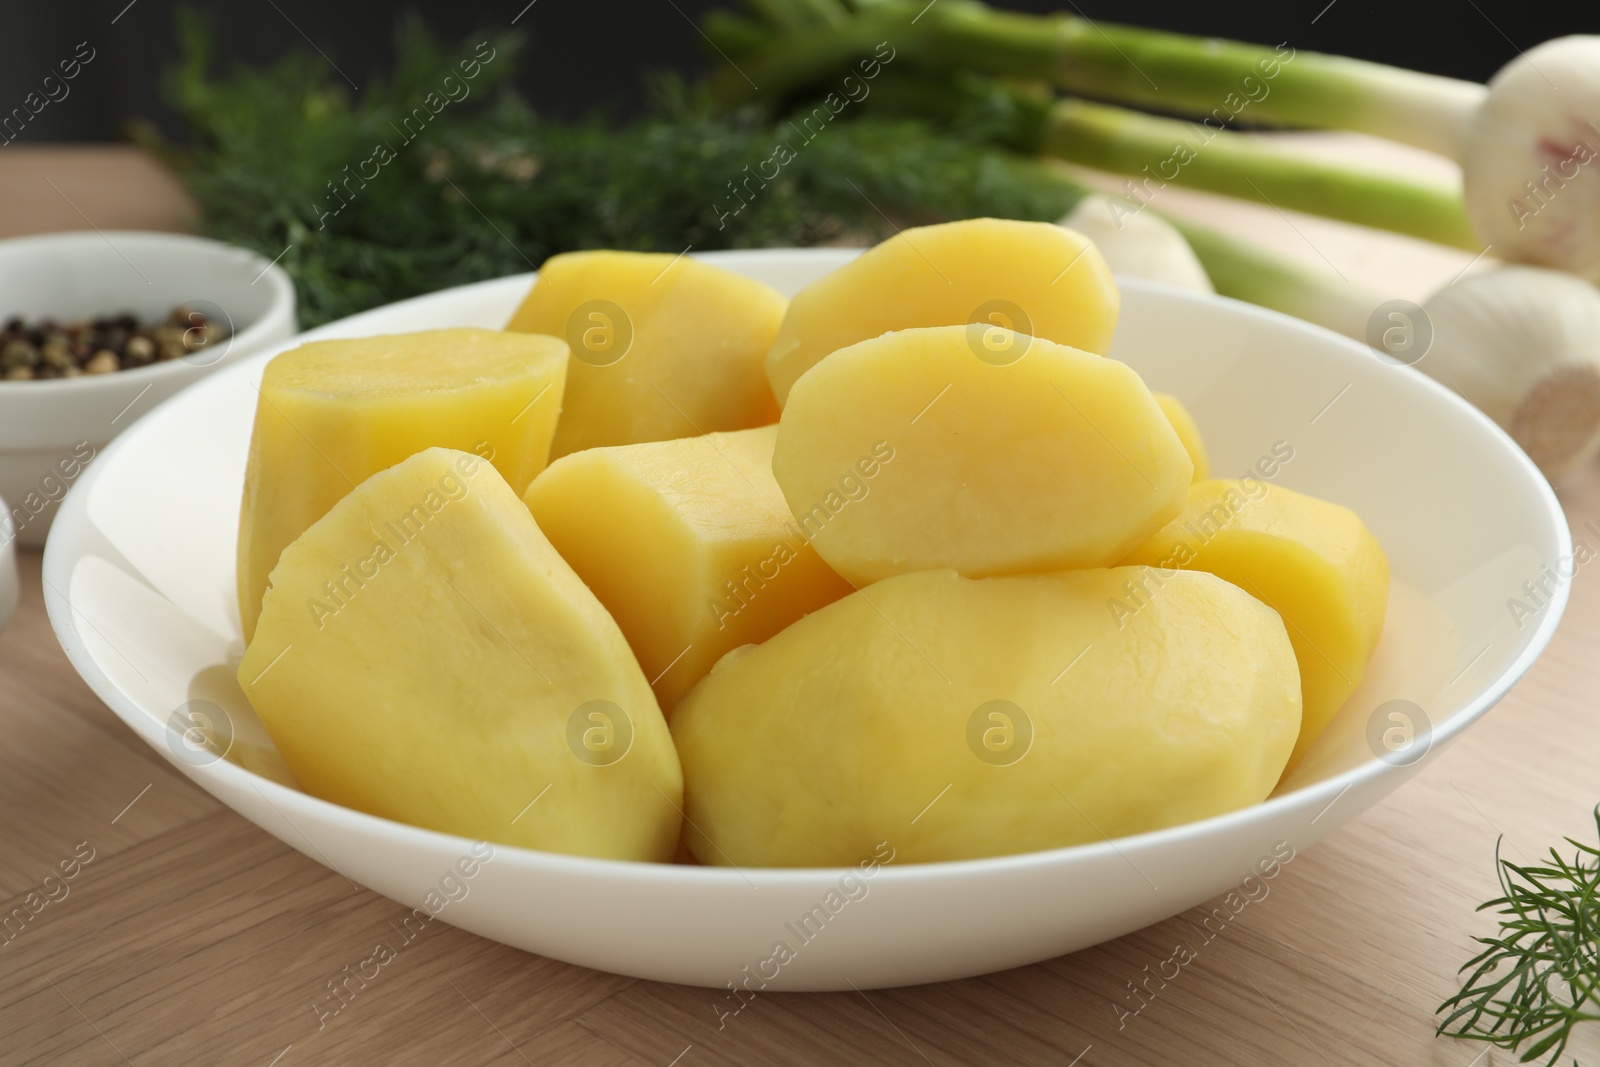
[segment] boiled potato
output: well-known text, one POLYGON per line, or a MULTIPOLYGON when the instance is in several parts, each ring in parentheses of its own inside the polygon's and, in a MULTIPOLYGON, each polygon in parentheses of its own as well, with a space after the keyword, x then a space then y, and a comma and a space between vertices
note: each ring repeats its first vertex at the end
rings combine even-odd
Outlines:
POLYGON ((774 338, 786 306, 785 298, 769 286, 685 256, 609 251, 559 254, 546 261, 533 288, 506 329, 566 337, 572 351, 564 406, 552 449, 553 459, 590 447, 648 442, 755 427, 775 422, 778 411, 763 371, 763 359, 774 338))
POLYGON ((686 840, 704 864, 749 866, 842 866, 858 862, 884 840, 895 847, 897 863, 959 860, 1094 842, 1226 813, 1265 799, 1278 779, 1300 726, 1300 682, 1293 651, 1278 614, 1233 585, 1207 574, 1183 572, 1167 582, 1158 598, 1119 628, 1106 602, 1147 577, 1143 567, 971 580, 940 570, 887 579, 807 616, 762 645, 741 648, 724 657, 677 708, 672 725, 686 777, 686 840))
POLYGON ((1185 406, 1173 395, 1162 393, 1153 393, 1155 400, 1173 427, 1190 458, 1194 468, 1193 479, 1199 481, 1209 478, 1209 463, 1207 453, 1197 425, 1185 406))
POLYGON ((971 323, 1004 328, 1099 354, 1108 350, 1121 301, 1108 265, 1085 236, 1049 223, 981 218, 907 229, 803 289, 792 300, 766 360, 766 372, 778 401, 784 404, 795 381, 831 352, 890 331, 971 323))
POLYGON ((1179 511, 1191 480, 1192 464, 1174 430, 1136 373, 1121 363, 1043 340, 1000 330, 1014 360, 998 364, 983 357, 989 340, 974 327, 948 326, 905 330, 864 341, 829 355, 795 384, 779 427, 772 469, 794 514, 822 558, 857 587, 896 574, 949 567, 969 577, 1099 566, 1115 562, 1179 511), (862 476, 863 464, 876 459, 882 468, 873 481, 862 476))
POLYGON ((464 452, 433 448, 368 478, 286 548, 274 570, 253 639, 238 669, 238 680, 297 780, 311 793, 335 803, 432 830, 561 853, 655 861, 671 859, 680 831, 681 770, 665 723, 647 683, 615 622, 545 539, 520 499, 490 464, 464 452))
POLYGON ((1253 479, 1199 481, 1190 490, 1184 511, 1128 556, 1126 562, 1156 567, 1151 587, 1118 598, 1116 611, 1123 616, 1139 611, 1141 604, 1167 595, 1160 579, 1180 569, 1206 571, 1234 583, 1282 614, 1298 659, 1303 689, 1303 724, 1290 763, 1299 760, 1360 683, 1381 634, 1387 606, 1389 579, 1387 559, 1380 545, 1355 513, 1344 507, 1253 479))
POLYGON ((557 460, 530 485, 524 498, 545 535, 614 616, 637 656, 667 714, 724 653, 743 644, 764 641, 801 616, 851 592, 853 588, 824 564, 796 525, 770 470, 776 426, 703 437, 587 450, 557 460))
POLYGON ((518 492, 545 466, 564 390, 567 346, 554 337, 471 329, 449 329, 388 336, 309 343, 274 357, 264 370, 247 464, 237 552, 237 587, 245 640, 251 639, 269 575, 284 548, 365 478, 433 445, 475 451, 489 458, 518 492))

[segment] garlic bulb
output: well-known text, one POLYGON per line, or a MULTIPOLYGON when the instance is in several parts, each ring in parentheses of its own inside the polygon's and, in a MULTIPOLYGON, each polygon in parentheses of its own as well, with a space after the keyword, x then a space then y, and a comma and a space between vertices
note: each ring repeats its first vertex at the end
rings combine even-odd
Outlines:
POLYGON ((1526 266, 1507 266, 1467 277, 1436 292, 1423 305, 1433 330, 1433 343, 1416 367, 1463 396, 1504 428, 1553 483, 1591 459, 1600 448, 1600 292, 1589 282, 1564 272, 1526 266))
POLYGON ((1186 239, 1167 221, 1133 203, 1100 194, 1085 196, 1071 212, 1060 220, 1059 225, 1084 234, 1094 243, 1115 274, 1159 282, 1194 291, 1210 293, 1215 291, 1209 278, 1186 239))
POLYGON ((1490 82, 1487 97, 1471 117, 1461 155, 1466 209, 1477 233, 1498 258, 1561 268, 1600 282, 1600 104, 1600 36, 1570 36, 1544 42, 1505 66, 1490 82))

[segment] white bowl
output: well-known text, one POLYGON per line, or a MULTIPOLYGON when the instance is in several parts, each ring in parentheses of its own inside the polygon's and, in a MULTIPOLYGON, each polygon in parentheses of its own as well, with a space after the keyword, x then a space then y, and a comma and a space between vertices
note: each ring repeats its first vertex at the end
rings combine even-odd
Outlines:
MULTIPOLYGON (((1239 883, 1258 861, 1314 842, 1406 780, 1429 750, 1452 739, 1493 705, 1544 649, 1566 604, 1562 585, 1537 616, 1514 624, 1504 602, 1572 552, 1567 526, 1546 481, 1500 430, 1449 391, 1345 338, 1254 306, 1128 281, 1114 353, 1192 407, 1221 476, 1242 473, 1282 440, 1294 450, 1276 481, 1356 508, 1386 547, 1395 577, 1387 631, 1363 685, 1302 767, 1265 803, 1216 818, 1110 842, 980 861, 884 866, 835 895, 843 869, 735 870, 591 860, 499 846, 470 879, 449 874, 473 843, 345 809, 296 790, 232 677, 241 649, 234 591, 235 535, 247 440, 265 354, 229 368, 145 417, 112 445, 68 496, 44 557, 48 612, 74 666, 134 731, 220 800, 310 857, 408 906, 433 905, 448 923, 536 953, 630 976, 723 988, 728 981, 786 989, 839 989, 930 982, 1027 964, 1113 938, 1191 907, 1239 883), (186 744, 181 731, 195 724, 232 740, 228 760, 186 744), (826 934, 802 944, 794 929, 819 908, 826 934), (777 942, 789 944, 793 960, 772 963, 777 942)), ((501 327, 532 281, 527 274, 460 288, 374 310, 305 335, 347 336, 451 326, 501 327)), ((790 291, 850 258, 843 250, 775 250, 707 255, 706 259, 790 291)))
MULTIPOLYGON (((0 542, 0 631, 4 630, 11 618, 17 605, 19 596, 19 586, 15 558, 14 538, 2 538, 0 542)), ((6 514, 7 508, 4 500, 0 498, 0 515, 6 514)))
POLYGON ((129 312, 144 322, 164 321, 176 305, 197 305, 230 323, 234 334, 228 342, 184 358, 110 374, 25 382, 0 381, 0 495, 10 500, 9 522, 0 522, 0 539, 42 546, 58 503, 89 457, 98 454, 109 440, 162 401, 203 376, 293 335, 297 328, 294 288, 285 271, 249 250, 198 237, 163 233, 86 231, 0 240, 0 322, 15 316, 30 324, 46 317, 63 322, 129 312))

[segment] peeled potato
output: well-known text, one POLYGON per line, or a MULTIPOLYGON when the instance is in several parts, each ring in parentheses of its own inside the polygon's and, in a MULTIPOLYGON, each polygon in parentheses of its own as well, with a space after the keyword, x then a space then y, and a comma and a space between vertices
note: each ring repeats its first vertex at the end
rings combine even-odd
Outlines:
POLYGON ((614 251, 590 251, 561 254, 546 260, 532 289, 506 329, 565 337, 572 351, 563 410, 551 451, 552 459, 593 447, 656 441, 760 426, 775 422, 778 410, 762 368, 787 304, 783 296, 768 286, 686 256, 614 251))
POLYGON ((556 337, 471 329, 448 329, 368 338, 311 342, 274 357, 263 372, 246 473, 239 534, 237 584, 245 640, 251 639, 268 578, 283 549, 364 479, 433 445, 476 452, 489 459, 519 493, 546 463, 566 380, 567 347, 556 337))
POLYGON ((1083 235, 1049 223, 981 218, 907 229, 800 291, 792 300, 766 360, 766 372, 779 403, 785 403, 796 380, 831 352, 889 331, 973 323, 1004 328, 1102 355, 1108 350, 1121 301, 1109 268, 1095 246, 1083 235))
POLYGON ((1179 511, 1191 480, 1192 464, 1175 431, 1138 375, 1124 364, 1043 340, 989 328, 949 326, 894 332, 832 353, 796 383, 779 425, 772 469, 793 513, 823 559, 856 587, 893 575, 946 567, 972 577, 1113 564, 1179 511), (874 481, 859 477, 858 464, 876 458, 883 468, 874 481), (1009 362, 993 361, 991 342, 1009 353, 1009 362))
POLYGON ((646 680, 614 621, 545 539, 517 495, 489 464, 462 452, 431 448, 364 481, 283 551, 237 678, 295 777, 311 793, 335 803, 429 829, 561 853, 666 862, 673 856, 680 830, 681 772, 669 733, 646 680))
POLYGON ((1278 615, 1238 588, 1208 574, 1179 572, 1150 606, 1119 627, 1105 605, 1147 569, 1126 567, 969 581, 945 570, 893 577, 810 614, 760 646, 747 646, 726 655, 677 708, 671 725, 685 773, 686 841, 704 864, 750 866, 837 866, 857 863, 884 840, 894 844, 898 862, 948 861, 1058 847, 1143 832, 1237 810, 1266 798, 1278 779, 1300 727, 1300 681, 1293 650, 1278 615))
POLYGON ((557 460, 529 486, 524 498, 545 535, 617 620, 667 713, 725 652, 744 644, 764 641, 803 615, 851 592, 853 588, 824 564, 795 522, 770 470, 776 426, 703 437, 587 450, 557 460))
POLYGON ((1173 395, 1162 393, 1153 393, 1155 400, 1173 427, 1190 458, 1194 468, 1193 480, 1198 481, 1209 478, 1209 461, 1202 437, 1197 425, 1185 406, 1173 395))
POLYGON ((1167 595, 1163 578, 1175 575, 1178 569, 1206 571, 1232 582, 1281 613, 1301 668, 1304 720, 1290 763, 1301 758, 1359 684, 1380 637, 1387 607, 1389 576, 1385 553, 1358 516, 1350 509, 1251 478, 1245 481, 1211 480, 1195 483, 1182 512, 1125 559, 1127 563, 1149 565, 1154 577, 1146 588, 1132 590, 1117 599, 1117 614, 1127 617, 1167 595))

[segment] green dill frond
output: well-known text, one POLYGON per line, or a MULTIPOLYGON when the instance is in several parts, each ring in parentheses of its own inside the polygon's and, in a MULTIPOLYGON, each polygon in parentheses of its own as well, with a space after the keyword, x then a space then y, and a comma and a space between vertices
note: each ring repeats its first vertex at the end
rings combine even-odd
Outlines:
POLYGON ((535 113, 509 89, 521 38, 506 34, 442 47, 417 22, 403 19, 397 30, 395 71, 355 94, 318 56, 294 55, 265 70, 238 68, 217 76, 205 27, 192 16, 181 24, 185 60, 168 77, 168 95, 190 127, 193 146, 176 157, 210 235, 277 257, 296 282, 303 322, 309 326, 420 293, 531 269, 558 252, 591 248, 666 251, 869 242, 903 225, 983 215, 1052 220, 1067 212, 1081 193, 1047 165, 941 130, 923 120, 872 114, 854 103, 823 121, 779 122, 754 110, 718 111, 703 88, 665 77, 656 81, 648 114, 630 123, 549 120, 535 113), (446 77, 469 91, 440 107, 446 77), (460 64, 492 53, 471 79, 460 64))
MULTIPOLYGON (((1566 839, 1576 850, 1569 862, 1552 847, 1549 866, 1517 866, 1495 854, 1502 895, 1481 905, 1478 910, 1495 910, 1501 918, 1498 936, 1474 939, 1486 948, 1461 968, 1471 972, 1460 991, 1440 1005, 1438 1012, 1446 1016, 1437 1029, 1440 1034, 1484 1042, 1519 1053, 1521 1063, 1547 1056, 1552 1066, 1567 1048, 1573 1028, 1582 1022, 1600 1020, 1600 848, 1566 839)), ((1595 810, 1597 836, 1600 832, 1600 809, 1595 810)))

